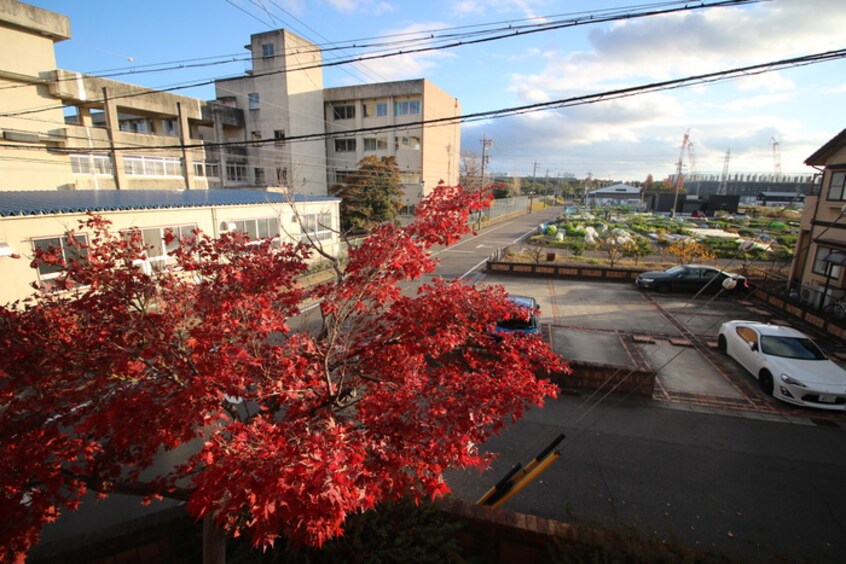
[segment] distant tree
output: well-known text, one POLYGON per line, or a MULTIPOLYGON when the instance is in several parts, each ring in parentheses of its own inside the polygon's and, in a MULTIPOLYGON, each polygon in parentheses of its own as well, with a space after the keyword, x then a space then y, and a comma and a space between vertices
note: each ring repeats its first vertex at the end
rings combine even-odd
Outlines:
POLYGON ((715 259, 716 255, 705 245, 692 239, 687 239, 673 243, 667 247, 667 253, 673 256, 678 260, 679 264, 697 262, 701 262, 715 259))
POLYGON ((613 268, 617 260, 622 256, 627 239, 619 236, 610 236, 599 240, 597 247, 598 251, 605 253, 609 261, 609 266, 613 268))
POLYGON ((459 167, 459 184, 466 189, 471 190, 477 190, 481 189, 481 177, 482 167, 481 158, 475 153, 471 151, 462 151, 460 156, 459 167))
POLYGON ((652 174, 649 174, 646 179, 644 186, 645 191, 650 191, 653 187, 654 182, 652 174))
POLYGON ((384 222, 395 222, 402 204, 403 191, 400 176, 400 171, 394 156, 384 157, 368 156, 359 161, 356 171, 349 175, 345 183, 335 185, 330 189, 331 194, 341 198, 340 212, 342 230, 346 232, 357 230, 368 230, 384 222))
POLYGON ((536 263, 540 263, 542 258, 544 254, 548 249, 539 242, 541 241, 531 241, 523 247, 523 252, 527 255, 536 263))
POLYGON ((623 256, 633 258, 636 266, 640 258, 652 254, 655 250, 651 241, 643 237, 637 237, 630 240, 623 246, 623 256))
POLYGON ((511 191, 503 184, 497 184, 491 187, 491 193, 494 199, 505 199, 511 197, 511 191))

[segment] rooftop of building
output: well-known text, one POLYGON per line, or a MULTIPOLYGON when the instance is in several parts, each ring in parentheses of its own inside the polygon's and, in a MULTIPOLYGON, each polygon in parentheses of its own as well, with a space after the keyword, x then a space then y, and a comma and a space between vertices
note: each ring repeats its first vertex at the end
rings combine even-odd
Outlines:
POLYGON ((311 195, 289 195, 284 193, 264 190, 234 189, 230 190, 78 190, 56 191, 0 191, 0 217, 11 217, 96 212, 190 208, 269 204, 324 202, 339 201, 334 197, 311 195))

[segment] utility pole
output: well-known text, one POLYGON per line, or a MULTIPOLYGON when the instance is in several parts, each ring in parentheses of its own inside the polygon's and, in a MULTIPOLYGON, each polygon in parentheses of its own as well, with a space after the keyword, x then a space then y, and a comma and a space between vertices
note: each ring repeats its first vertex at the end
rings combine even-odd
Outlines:
POLYGON ((540 163, 534 161, 533 166, 532 178, 531 187, 531 191, 534 191, 535 186, 535 182, 536 172, 537 168, 540 163))
POLYGON ((584 195, 584 208, 586 211, 588 207, 587 203, 588 197, 588 192, 589 184, 591 180, 592 174, 591 172, 587 172, 587 175, 585 180, 584 195))
POLYGON ((546 169, 545 179, 544 184, 544 191, 545 195, 549 195, 549 188, 548 184, 549 176, 549 169, 546 169))
POLYGON ((481 179, 480 177, 481 188, 484 189, 485 187, 485 166, 488 161, 487 149, 493 146, 493 140, 486 139, 483 133, 483 137, 481 141, 482 146, 481 169, 481 179))

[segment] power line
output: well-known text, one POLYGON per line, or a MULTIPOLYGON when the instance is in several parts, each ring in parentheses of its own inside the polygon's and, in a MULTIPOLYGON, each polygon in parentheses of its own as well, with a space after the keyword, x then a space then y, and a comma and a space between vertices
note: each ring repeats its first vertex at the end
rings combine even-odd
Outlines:
MULTIPOLYGON (((359 50, 380 47, 380 48, 404 45, 410 47, 423 44, 453 41, 451 45, 428 48, 432 50, 474 44, 466 39, 496 33, 507 32, 503 38, 516 34, 522 35, 557 29, 563 27, 596 23, 605 23, 619 19, 632 19, 680 11, 696 10, 713 7, 738 6, 770 0, 723 0, 709 4, 702 2, 694 6, 689 6, 687 0, 675 0, 664 2, 637 5, 615 8, 541 16, 530 18, 408 32, 340 42, 315 43, 315 49, 298 50, 299 53, 359 50), (476 29, 476 31, 452 34, 443 33, 447 31, 476 29), (394 37, 411 37, 410 39, 373 42, 394 37), (649 9, 653 12, 629 12, 634 9, 649 9), (483 26, 497 26, 486 30, 483 26), (568 20, 560 20, 564 16, 569 16, 568 20), (521 23, 538 21, 542 23, 521 23), (371 43, 359 43, 363 41, 371 41, 371 43)), ((251 57, 238 54, 227 54, 208 57, 178 60, 89 71, 84 74, 105 78, 117 76, 163 72, 250 61, 251 57)), ((272 26, 231 1, 226 1, 233 6, 264 25, 272 26)), ((276 3, 270 0, 273 5, 307 27, 311 28, 276 3)), ((393 56, 407 54, 413 51, 400 51, 393 54, 389 52, 384 56, 393 56)), ((264 6, 260 6, 269 16, 274 17, 264 6)), ((284 53, 267 58, 284 57, 284 53)), ((338 60, 337 64, 344 64, 349 61, 338 60)), ((21 87, 14 85, 5 88, 21 87)))
MULTIPOLYGON (((771 72, 846 58, 846 48, 808 55, 675 79, 545 102, 449 117, 434 118, 398 124, 352 129, 341 132, 324 132, 286 137, 285 142, 301 142, 394 130, 496 119, 530 113, 597 103, 605 101, 620 99, 643 94, 676 89, 702 84, 713 83, 771 72)), ((264 140, 165 145, 148 148, 153 149, 181 149, 238 146, 258 146, 275 143, 276 139, 262 139, 264 140)), ((138 147, 100 147, 87 149, 58 149, 64 152, 87 152, 93 150, 138 150, 138 147)), ((0 147, 27 148, 21 145, 0 144, 0 147)), ((44 147, 31 147, 37 151, 44 147)))
MULTIPOLYGON (((711 3, 701 2, 694 6, 677 2, 658 4, 661 8, 654 8, 643 11, 601 16, 589 16, 561 21, 549 24, 540 24, 530 29, 511 28, 497 35, 471 40, 457 39, 448 44, 393 51, 311 64, 251 74, 251 78, 267 77, 292 72, 337 66, 405 55, 417 54, 478 44, 542 32, 584 25, 636 19, 673 13, 719 7, 736 6, 757 3, 766 0, 719 0, 711 3)), ((156 88, 138 87, 139 91, 116 96, 111 99, 120 99, 211 85, 216 82, 242 78, 242 74, 230 77, 220 77, 156 88)), ((2 113, 0 117, 11 117, 63 108, 65 105, 54 105, 2 113)), ((87 103, 102 103, 104 99, 91 99, 87 103)), ((176 68, 185 69, 184 65, 176 68)))

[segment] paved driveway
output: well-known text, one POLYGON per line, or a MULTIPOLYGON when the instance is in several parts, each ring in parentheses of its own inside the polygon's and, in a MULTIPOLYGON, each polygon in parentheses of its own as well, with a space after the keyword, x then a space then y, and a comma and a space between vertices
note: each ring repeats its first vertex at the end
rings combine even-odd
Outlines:
POLYGON ((786 323, 741 296, 725 297, 656 294, 638 291, 633 284, 488 275, 480 284, 502 284, 509 293, 534 296, 541 307, 541 323, 552 346, 564 358, 616 366, 623 370, 645 365, 657 371, 653 399, 680 409, 726 409, 738 411, 750 416, 793 420, 804 424, 810 420, 846 425, 846 413, 834 413, 789 405, 765 395, 759 390, 756 380, 736 363, 716 350, 716 335, 721 323, 734 319, 746 319, 776 323, 786 323))

